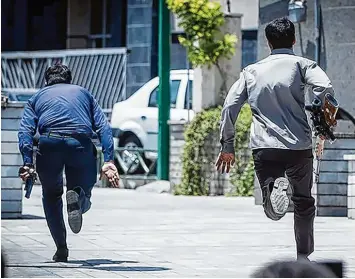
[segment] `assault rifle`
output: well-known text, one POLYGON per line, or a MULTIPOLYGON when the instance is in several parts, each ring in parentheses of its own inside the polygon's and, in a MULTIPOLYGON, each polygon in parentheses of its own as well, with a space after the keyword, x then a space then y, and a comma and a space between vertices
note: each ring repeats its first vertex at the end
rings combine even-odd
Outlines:
POLYGON ((328 140, 332 144, 336 139, 333 132, 337 124, 336 118, 339 107, 339 105, 337 101, 331 94, 327 93, 324 99, 324 104, 320 98, 316 97, 313 101, 311 105, 306 105, 305 109, 311 113, 311 119, 313 123, 313 127, 316 137, 317 137, 315 146, 316 166, 314 173, 315 173, 315 182, 318 183, 319 181, 320 164, 323 153, 325 141, 328 140))

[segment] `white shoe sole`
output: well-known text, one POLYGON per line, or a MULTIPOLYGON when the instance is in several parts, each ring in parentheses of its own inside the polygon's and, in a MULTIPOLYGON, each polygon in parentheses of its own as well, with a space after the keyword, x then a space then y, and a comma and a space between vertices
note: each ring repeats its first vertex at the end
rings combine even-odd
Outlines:
POLYGON ((283 177, 280 177, 275 180, 272 192, 270 196, 270 198, 271 204, 275 213, 282 215, 284 215, 287 211, 289 204, 289 199, 287 195, 287 190, 289 186, 289 180, 283 177))

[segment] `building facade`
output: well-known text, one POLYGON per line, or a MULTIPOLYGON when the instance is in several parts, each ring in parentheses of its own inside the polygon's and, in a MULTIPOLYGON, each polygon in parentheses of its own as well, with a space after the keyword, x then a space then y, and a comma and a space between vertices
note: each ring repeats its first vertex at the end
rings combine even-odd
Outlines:
MULTIPOLYGON (((129 51, 127 63, 127 97, 132 94, 147 81, 158 75, 158 0, 26 0, 2 0, 2 51, 18 51, 51 50, 86 48, 126 47, 129 51)), ((243 35, 242 40, 243 51, 242 55, 243 67, 255 61, 257 57, 258 0, 233 0, 229 6, 229 12, 245 13, 242 22, 243 35)), ((186 51, 178 42, 178 35, 182 33, 172 15, 171 58, 171 69, 180 69, 188 67, 188 62, 186 56, 186 51)))

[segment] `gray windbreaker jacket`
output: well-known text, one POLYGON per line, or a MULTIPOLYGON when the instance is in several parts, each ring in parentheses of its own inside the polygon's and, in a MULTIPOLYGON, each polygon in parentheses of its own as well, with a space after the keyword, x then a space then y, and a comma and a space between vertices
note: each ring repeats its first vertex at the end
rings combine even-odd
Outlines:
POLYGON ((323 99, 326 93, 334 94, 331 82, 323 70, 314 61, 295 55, 292 49, 276 49, 266 58, 245 68, 241 73, 239 80, 235 82, 229 91, 223 107, 220 128, 220 140, 223 152, 234 153, 235 122, 242 106, 247 102, 251 107, 253 118, 251 129, 250 145, 251 149, 269 148, 299 150, 312 149, 312 134, 305 111, 305 87, 310 86, 314 94, 323 99))

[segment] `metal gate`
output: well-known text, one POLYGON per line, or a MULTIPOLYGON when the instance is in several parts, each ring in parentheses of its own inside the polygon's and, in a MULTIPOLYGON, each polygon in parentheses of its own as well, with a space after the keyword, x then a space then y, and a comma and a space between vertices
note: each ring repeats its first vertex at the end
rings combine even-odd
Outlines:
POLYGON ((18 52, 3 52, 1 56, 1 85, 3 90, 11 91, 27 89, 41 89, 44 85, 44 74, 46 69, 53 64, 60 62, 67 65, 71 69, 73 77, 73 83, 87 88, 94 96, 100 105, 106 112, 110 112, 114 104, 119 101, 126 99, 126 60, 127 50, 124 48, 105 48, 103 49, 87 49, 48 51, 18 52))

